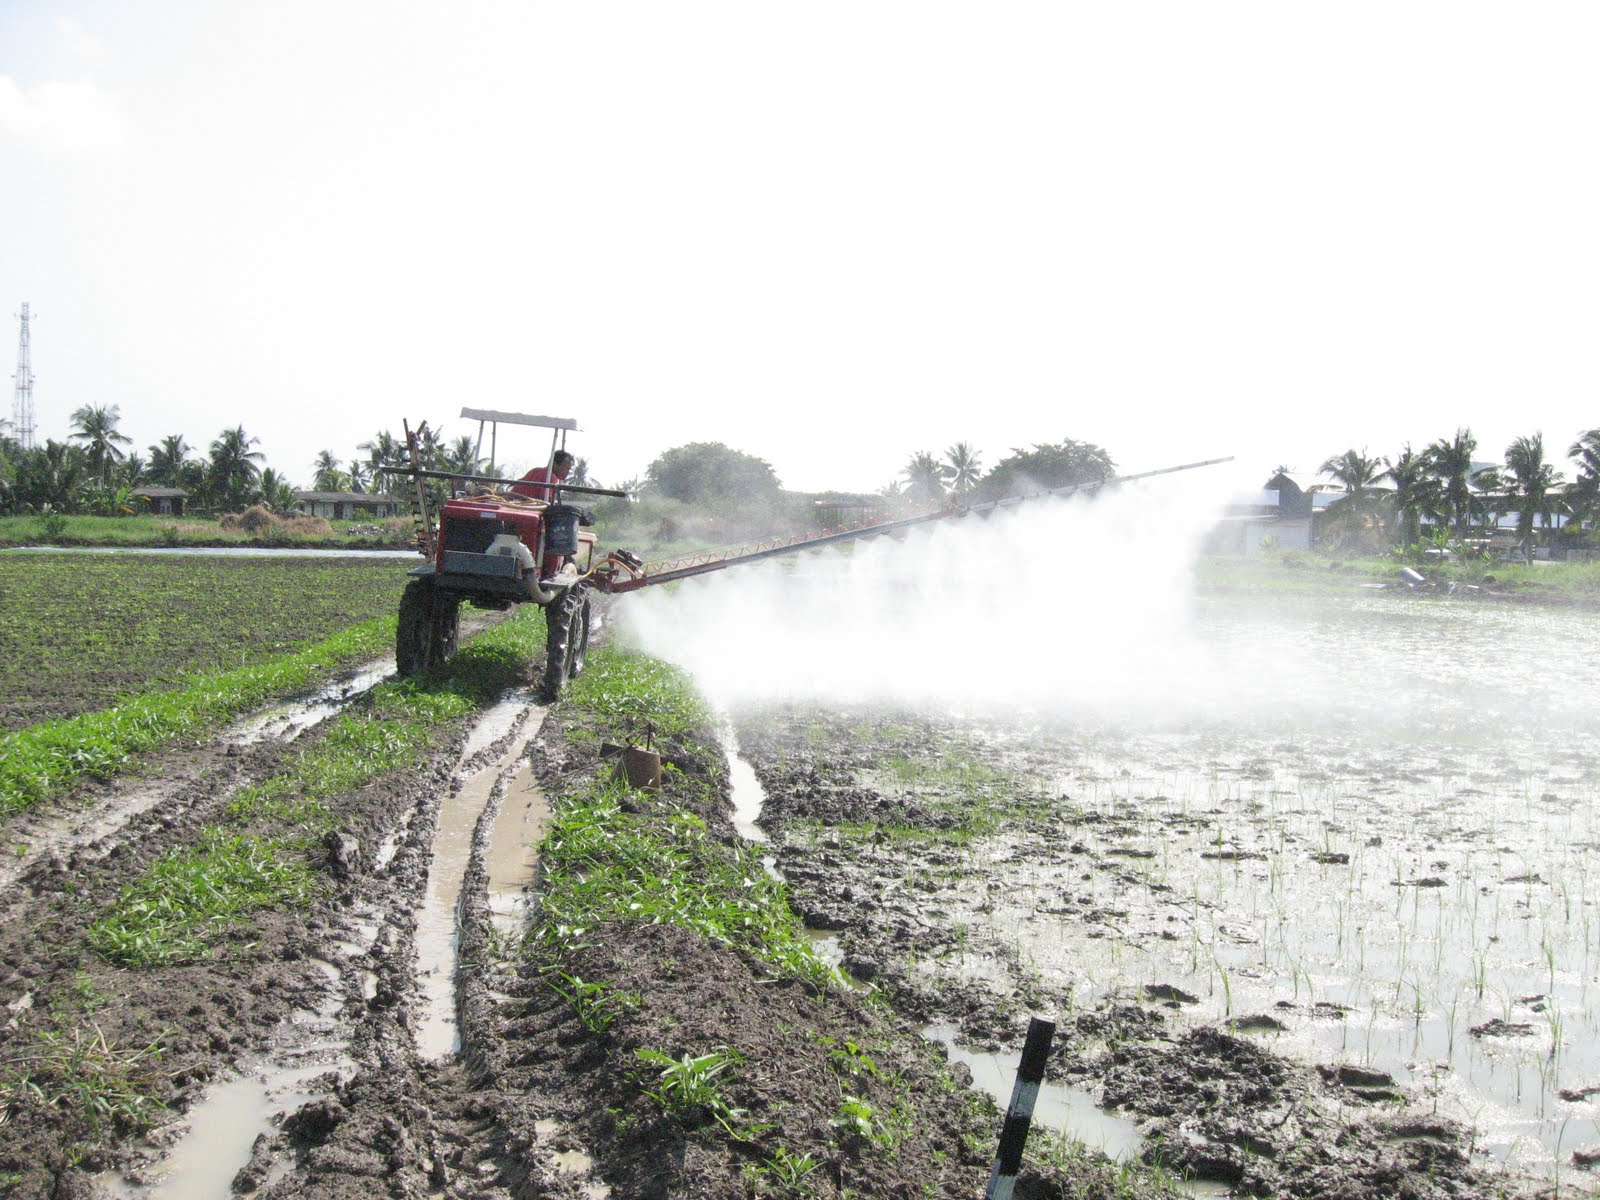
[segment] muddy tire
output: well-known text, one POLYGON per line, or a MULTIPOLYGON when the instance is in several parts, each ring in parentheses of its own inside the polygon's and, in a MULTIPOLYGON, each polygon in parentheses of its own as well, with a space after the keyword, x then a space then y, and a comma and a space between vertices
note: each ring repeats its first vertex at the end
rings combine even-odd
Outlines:
POLYGON ((547 631, 547 660, 540 692, 540 699, 548 704, 558 698, 562 687, 568 680, 580 674, 585 664, 590 626, 590 599, 585 588, 573 587, 545 608, 547 631))
POLYGON ((460 597, 436 591, 434 598, 432 622, 432 634, 430 667, 437 666, 449 660, 456 651, 458 641, 460 597))
POLYGON ((442 597, 428 580, 414 580, 406 585, 399 606, 396 640, 396 661, 398 674, 403 677, 419 674, 444 661, 455 648, 459 606, 458 599, 442 597))

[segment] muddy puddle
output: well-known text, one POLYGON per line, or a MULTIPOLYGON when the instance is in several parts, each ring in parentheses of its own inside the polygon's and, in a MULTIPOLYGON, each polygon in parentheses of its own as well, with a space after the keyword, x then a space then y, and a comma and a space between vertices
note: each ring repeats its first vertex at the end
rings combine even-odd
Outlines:
POLYGON ((354 700, 391 675, 395 669, 394 656, 388 656, 305 694, 275 704, 226 730, 224 738, 242 746, 253 745, 269 739, 291 741, 338 713, 354 700))
MULTIPOLYGON (((1032 996, 1072 1015, 1129 1002, 1149 1007, 1178 1030, 1211 1024, 1288 1059, 1370 1082, 1365 1094, 1471 1128, 1471 1152, 1540 1177, 1569 1168, 1574 1151, 1600 1142, 1600 740, 1591 718, 1600 696, 1589 664, 1600 660, 1600 627, 1585 613, 1429 602, 1366 593, 1353 598, 1200 605, 1194 662, 1235 663, 1235 673, 1173 703, 1154 690, 1143 712, 935 712, 822 704, 740 709, 738 742, 771 794, 763 821, 808 921, 832 927, 841 962, 870 974, 887 968, 885 939, 911 946, 896 981, 954 1016, 1032 996), (865 906, 886 933, 853 925, 851 908, 865 906)), ((1065 1106, 1092 1146, 1098 1129, 1089 1092, 1065 1106)), ((980 1054, 945 1029, 957 1055, 980 1054)), ((1105 1133, 1124 1152, 1138 1143, 1105 1133)))
POLYGON ((523 839, 541 832, 549 813, 526 765, 517 766, 542 725, 545 709, 534 704, 530 694, 516 693, 493 705, 471 730, 462 752, 458 786, 441 799, 422 908, 417 915, 416 944, 417 971, 423 994, 423 1010, 416 1027, 417 1048, 424 1058, 442 1059, 460 1050, 456 977, 459 955, 459 907, 464 879, 480 838, 486 843, 491 908, 510 931, 521 913, 523 890, 532 880, 537 842, 523 839), (482 763, 486 750, 505 742, 499 754, 482 763))

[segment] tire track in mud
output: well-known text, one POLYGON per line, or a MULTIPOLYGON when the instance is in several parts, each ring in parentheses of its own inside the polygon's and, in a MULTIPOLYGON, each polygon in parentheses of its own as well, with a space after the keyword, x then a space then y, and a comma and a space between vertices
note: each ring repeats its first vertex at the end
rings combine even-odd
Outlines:
MULTIPOLYGON (((371 855, 370 901, 355 901, 335 928, 326 953, 306 960, 323 985, 317 1005, 297 1010, 274 1030, 271 1047, 244 1060, 233 1077, 214 1083, 184 1117, 187 1130, 165 1148, 159 1160, 99 1181, 106 1200, 197 1200, 229 1193, 266 1196, 340 1194, 352 1179, 371 1178, 374 1148, 387 1147, 385 1167, 410 1159, 430 1191, 446 1176, 437 1129, 469 1141, 430 1110, 448 1108, 464 1084, 455 1061, 460 1045, 456 1012, 463 928, 482 921, 462 909, 465 883, 486 880, 500 815, 509 812, 502 843, 538 821, 542 804, 523 759, 546 714, 527 692, 517 692, 482 713, 465 737, 449 779, 402 815, 371 855), (326 1137, 348 1124, 345 1138, 326 1137)), ((508 852, 513 867, 497 871, 498 885, 510 904, 532 879, 532 859, 508 852)), ((353 837, 344 851, 348 870, 358 869, 362 852, 353 837)), ((568 1169, 588 1169, 570 1154, 568 1169)), ((481 886, 468 899, 479 910, 481 886)))
MULTIPOLYGON (((154 780, 145 772, 102 785, 101 794, 86 803, 81 798, 55 802, 16 817, 7 825, 3 837, 13 852, 0 857, 0 889, 9 890, 44 861, 71 861, 87 867, 122 842, 121 835, 139 818, 160 808, 162 821, 176 821, 196 799, 210 797, 209 783, 196 790, 194 786, 253 746, 285 746, 349 708, 394 672, 393 655, 370 662, 302 695, 282 700, 205 738, 197 750, 154 755, 162 775, 154 780)), ((229 788, 241 786, 244 779, 234 779, 229 788)))

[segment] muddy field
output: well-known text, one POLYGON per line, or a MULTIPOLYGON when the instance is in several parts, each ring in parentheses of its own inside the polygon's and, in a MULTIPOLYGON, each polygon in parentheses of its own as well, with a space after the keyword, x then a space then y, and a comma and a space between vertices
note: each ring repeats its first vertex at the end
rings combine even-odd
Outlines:
POLYGON ((724 726, 664 667, 606 648, 566 698, 547 711, 531 702, 535 632, 492 626, 437 678, 401 689, 375 672, 166 756, 129 781, 94 786, 8 823, 0 949, 0 1188, 22 1197, 968 1197, 982 1194, 1020 1037, 1031 1013, 1061 1026, 1019 1195, 1031 1197, 1292 1196, 1349 1198, 1591 1194, 1577 1157, 1596 1142, 1587 956, 1596 758, 1568 726, 1557 750, 1510 764, 1475 716, 1421 761, 1413 732, 1379 744, 1338 720, 1315 736, 1194 724, 1178 731, 829 703, 744 707, 724 726), (179 868, 258 897, 167 940, 165 921, 193 895, 179 868), (657 793, 618 784, 611 745, 651 739, 665 766, 657 793))
POLYGON ((1597 636, 1582 613, 1536 614, 1373 594, 1353 601, 1214 603, 1204 618, 1212 646, 1228 647, 1237 672, 1198 706, 1152 704, 1152 713, 1059 721, 1037 712, 958 713, 814 703, 746 708, 737 723, 739 743, 766 793, 761 822, 807 922, 834 931, 842 961, 984 1072, 1000 1074, 992 1052, 1014 1041, 1019 1009, 1064 1014, 1070 1033, 1057 1053, 1058 1121, 1089 1142, 1255 1195, 1477 1195, 1560 1186, 1591 1195, 1588 1165, 1600 1140, 1600 1041, 1595 1037, 1600 880, 1590 866, 1600 841, 1600 746, 1583 708, 1595 698, 1585 665, 1597 636), (1303 691, 1279 691, 1293 672, 1255 669, 1268 656, 1349 668, 1357 688, 1308 670, 1303 691))
MULTIPOLYGON (((726 762, 708 716, 675 680, 646 673, 616 692, 600 681, 549 711, 531 703, 530 673, 508 656, 468 647, 444 674, 415 692, 386 683, 328 704, 320 722, 253 724, 152 763, 134 780, 92 788, 11 822, 3 871, 0 1186, 14 1197, 526 1197, 973 1196, 988 1177, 998 1114, 965 1073, 883 999, 850 984, 812 950, 780 887, 734 830, 726 762), (414 740, 415 759, 334 794, 317 782, 350 730, 381 718, 399 731, 435 709, 454 714, 414 740), (659 793, 618 786, 602 745, 626 732, 646 712, 667 765, 659 793), (240 874, 269 898, 209 917, 174 942, 168 927, 195 898, 179 869, 204 875, 204 890, 229 891, 240 874)), ((1090 1197, 1167 1195, 1159 1182, 1065 1143, 1025 1173, 1021 1195, 1090 1197)), ((600 655, 588 678, 639 669, 600 655)))

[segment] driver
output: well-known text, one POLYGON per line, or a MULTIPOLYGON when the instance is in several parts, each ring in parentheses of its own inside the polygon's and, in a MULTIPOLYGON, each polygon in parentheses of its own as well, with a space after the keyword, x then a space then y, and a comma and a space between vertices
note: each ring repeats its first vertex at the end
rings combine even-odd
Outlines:
POLYGON ((556 450, 550 467, 537 467, 527 472, 518 483, 512 486, 511 492, 536 500, 553 503, 555 499, 556 485, 566 480, 571 473, 575 460, 572 454, 564 450, 556 450))

